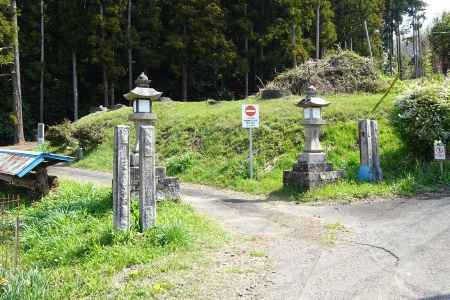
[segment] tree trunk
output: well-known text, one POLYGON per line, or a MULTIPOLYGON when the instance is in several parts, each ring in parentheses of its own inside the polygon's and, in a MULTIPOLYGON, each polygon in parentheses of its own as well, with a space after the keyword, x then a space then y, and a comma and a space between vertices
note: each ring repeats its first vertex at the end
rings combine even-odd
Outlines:
POLYGON ((417 36, 418 44, 418 59, 419 77, 420 77, 424 76, 423 65, 422 52, 422 48, 420 30, 420 24, 418 24, 417 36))
POLYGON ((132 0, 128 0, 128 25, 127 29, 128 49, 128 57, 129 77, 129 90, 133 90, 133 64, 132 43, 131 33, 132 17, 132 0))
MULTIPOLYGON (((247 67, 245 74, 245 99, 247 99, 249 95, 249 59, 248 55, 249 47, 249 32, 248 34, 249 28, 247 28, 247 31, 245 37, 244 46, 246 62, 246 69, 247 67)), ((248 15, 248 6, 246 3, 245 8, 245 16, 247 19, 248 15)))
POLYGON ((396 26, 397 44, 397 55, 398 65, 398 69, 400 80, 403 80, 403 73, 402 58, 401 41, 400 24, 397 24, 396 26))
POLYGON ((72 48, 72 67, 73 87, 74 107, 74 113, 73 120, 76 121, 78 120, 79 116, 78 112, 79 108, 78 109, 79 104, 78 85, 77 65, 77 57, 76 50, 72 48))
MULTIPOLYGON (((108 108, 109 103, 109 99, 108 95, 109 93, 107 72, 105 63, 103 60, 103 67, 102 65, 103 71, 103 79, 104 99, 104 106, 108 108)), ((101 33, 102 47, 105 47, 105 39, 104 20, 104 9, 103 2, 100 2, 100 15, 102 23, 101 26, 101 33)))
POLYGON ((183 101, 187 101, 188 95, 188 68, 186 64, 184 62, 182 65, 182 97, 183 101))
POLYGON ((41 63, 40 85, 40 123, 44 123, 44 87, 45 65, 45 25, 44 4, 44 0, 41 0, 41 59, 40 63, 41 63))
POLYGON ((111 84, 111 106, 114 106, 115 104, 115 85, 113 81, 111 84))
POLYGON ((291 41, 292 45, 292 57, 293 67, 296 68, 297 66, 297 61, 296 50, 296 25, 294 22, 292 25, 291 41))
POLYGON ((368 21, 364 20, 364 27, 366 35, 367 43, 368 43, 368 47, 370 58, 373 62, 373 56, 371 42, 369 33, 368 29, 367 22, 368 21))
POLYGON ((20 63, 20 55, 19 46, 18 31, 17 8, 16 0, 11 0, 13 28, 13 34, 14 64, 14 68, 12 76, 13 87, 14 107, 14 111, 16 119, 15 124, 15 143, 21 144, 25 142, 24 135, 23 125, 22 104, 21 82, 20 63))
POLYGON ((317 3, 316 21, 316 59, 319 60, 320 58, 320 0, 318 4, 317 3))
POLYGON ((245 73, 245 99, 247 99, 249 95, 249 61, 248 57, 249 43, 248 45, 249 41, 248 36, 246 36, 245 41, 245 53, 246 57, 247 69, 245 73))

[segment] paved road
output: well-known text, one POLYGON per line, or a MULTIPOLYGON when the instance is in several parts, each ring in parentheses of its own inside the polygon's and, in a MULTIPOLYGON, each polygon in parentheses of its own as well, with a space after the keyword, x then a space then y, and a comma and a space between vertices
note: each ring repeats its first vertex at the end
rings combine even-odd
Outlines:
MULTIPOLYGON (((262 247, 271 261, 272 270, 248 292, 236 291, 236 299, 450 299, 450 195, 434 195, 419 198, 364 202, 348 205, 304 206, 195 185, 183 185, 183 197, 198 210, 204 212, 224 225, 226 229, 250 238, 257 238, 263 242, 262 247)), ((109 174, 57 167, 53 167, 49 173, 65 177, 95 183, 110 185, 112 179, 109 174)))

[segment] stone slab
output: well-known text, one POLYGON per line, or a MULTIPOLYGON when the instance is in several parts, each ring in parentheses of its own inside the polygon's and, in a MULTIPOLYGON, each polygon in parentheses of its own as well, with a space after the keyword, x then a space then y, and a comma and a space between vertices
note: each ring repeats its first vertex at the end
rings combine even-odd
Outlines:
POLYGON ((333 171, 333 167, 331 164, 327 163, 308 163, 300 161, 295 165, 294 164, 293 171, 300 172, 326 172, 333 171))
POLYGON ((288 171, 284 171, 283 182, 285 186, 297 189, 301 191, 306 191, 316 187, 322 186, 336 181, 344 177, 344 171, 314 172, 304 172, 288 171))

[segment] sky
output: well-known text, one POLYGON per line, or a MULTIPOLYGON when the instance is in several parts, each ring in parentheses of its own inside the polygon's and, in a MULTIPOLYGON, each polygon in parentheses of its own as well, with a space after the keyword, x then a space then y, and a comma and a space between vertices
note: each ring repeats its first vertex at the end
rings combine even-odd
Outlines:
POLYGON ((428 5, 426 15, 427 19, 425 22, 426 26, 432 24, 433 20, 435 17, 439 17, 442 13, 444 11, 450 11, 450 0, 424 0, 426 1, 428 5))

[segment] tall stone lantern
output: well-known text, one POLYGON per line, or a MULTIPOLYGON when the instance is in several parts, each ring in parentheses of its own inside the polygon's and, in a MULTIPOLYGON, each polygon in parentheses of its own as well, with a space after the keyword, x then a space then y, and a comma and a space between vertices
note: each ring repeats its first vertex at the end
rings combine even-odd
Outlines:
MULTIPOLYGON (((129 101, 132 102, 133 109, 133 113, 129 116, 129 120, 135 122, 136 126, 136 137, 140 136, 139 135, 139 130, 141 125, 148 125, 155 126, 157 118, 152 110, 153 106, 153 101, 158 101, 161 97, 163 93, 156 90, 150 87, 151 80, 143 73, 141 73, 135 82, 136 86, 133 90, 123 96, 129 101)), ((139 141, 137 137, 133 153, 136 154, 139 152, 139 141)))
POLYGON ((320 142, 320 137, 321 127, 328 123, 322 117, 322 110, 331 104, 327 101, 317 96, 317 91, 314 86, 310 86, 306 91, 306 98, 300 101, 297 106, 303 109, 304 118, 302 122, 304 126, 305 143, 303 152, 294 166, 292 171, 285 171, 283 181, 285 186, 304 191, 309 190, 314 187, 338 180, 339 178, 343 177, 343 171, 333 171, 332 165, 326 162, 326 154, 323 149, 320 142))
POLYGON ((130 160, 131 174, 131 193, 136 196, 139 191, 139 138, 139 133, 141 125, 148 125, 155 126, 157 119, 156 114, 153 113, 153 101, 159 100, 162 95, 162 93, 150 87, 151 80, 143 73, 141 73, 135 82, 136 88, 123 96, 132 103, 133 112, 128 118, 135 123, 136 131, 136 143, 132 151, 130 160))

